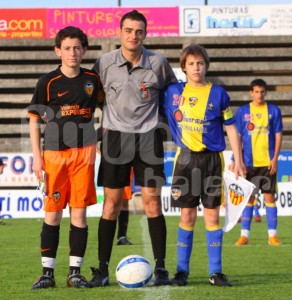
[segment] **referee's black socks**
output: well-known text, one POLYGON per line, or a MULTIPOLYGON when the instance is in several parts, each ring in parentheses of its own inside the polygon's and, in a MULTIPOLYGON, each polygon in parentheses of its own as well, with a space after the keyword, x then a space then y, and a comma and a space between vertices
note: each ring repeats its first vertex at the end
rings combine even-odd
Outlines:
POLYGON ((117 221, 115 220, 110 220, 104 219, 101 217, 99 222, 98 233, 98 251, 99 265, 99 269, 104 273, 108 273, 108 265, 110 260, 113 244, 116 228, 117 221))
POLYGON ((155 268, 165 268, 166 245, 166 237, 167 235, 166 224, 165 220, 164 215, 160 215, 160 216, 152 218, 148 218, 149 233, 150 235, 152 246, 155 261, 156 265, 155 268))

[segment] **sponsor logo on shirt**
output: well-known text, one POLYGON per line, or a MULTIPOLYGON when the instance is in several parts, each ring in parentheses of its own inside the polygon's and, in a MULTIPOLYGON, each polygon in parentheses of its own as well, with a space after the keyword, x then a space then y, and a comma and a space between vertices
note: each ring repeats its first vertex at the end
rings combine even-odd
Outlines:
POLYGON ((67 91, 60 93, 58 92, 57 96, 60 98, 61 97, 67 94, 68 93, 70 92, 68 91, 67 91))

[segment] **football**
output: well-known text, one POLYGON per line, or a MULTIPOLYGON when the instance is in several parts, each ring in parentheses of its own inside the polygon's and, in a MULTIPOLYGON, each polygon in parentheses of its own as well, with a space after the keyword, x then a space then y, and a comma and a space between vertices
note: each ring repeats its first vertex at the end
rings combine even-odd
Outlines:
POLYGON ((124 288, 140 288, 145 286, 149 283, 152 278, 152 272, 153 274, 152 268, 150 264, 147 259, 139 255, 129 255, 121 260, 118 264, 116 271, 116 278, 119 285, 124 288))

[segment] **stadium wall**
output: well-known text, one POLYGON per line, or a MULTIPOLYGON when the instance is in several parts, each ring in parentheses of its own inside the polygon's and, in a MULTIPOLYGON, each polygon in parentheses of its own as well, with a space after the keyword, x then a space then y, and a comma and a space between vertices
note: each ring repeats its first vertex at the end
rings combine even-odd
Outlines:
MULTIPOLYGON (((249 84, 251 80, 260 77, 267 81, 268 85, 267 101, 277 104, 282 109, 284 126, 283 139, 283 149, 292 149, 292 83, 291 79, 292 71, 292 36, 272 36, 268 37, 258 36, 240 37, 153 37, 146 39, 145 46, 166 56, 173 68, 179 70, 179 59, 180 51, 186 46, 193 42, 203 44, 207 49, 211 58, 211 64, 207 76, 209 80, 226 88, 231 98, 231 105, 234 111, 249 100, 249 84)), ((0 39, 0 153, 11 152, 31 152, 26 108, 29 104, 38 78, 43 74, 57 67, 59 60, 53 53, 53 39, 0 39)), ((92 68, 96 58, 102 54, 117 48, 119 44, 119 39, 90 39, 90 47, 83 62, 83 67, 92 68)), ((100 124, 101 112, 98 108, 95 115, 96 127, 100 124)))

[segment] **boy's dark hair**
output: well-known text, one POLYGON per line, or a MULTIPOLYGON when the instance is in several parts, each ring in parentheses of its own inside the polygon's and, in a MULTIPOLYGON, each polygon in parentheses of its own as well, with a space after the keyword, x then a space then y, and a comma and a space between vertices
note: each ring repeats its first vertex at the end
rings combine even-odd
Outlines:
POLYGON ((78 38, 80 41, 83 48, 88 48, 89 45, 87 36, 80 28, 72 26, 68 26, 60 30, 57 34, 55 38, 55 47, 57 48, 61 48, 61 44, 64 39, 69 38, 78 38))
POLYGON ((136 21, 140 21, 144 22, 145 26, 145 31, 147 31, 147 21, 144 15, 140 13, 136 10, 133 10, 123 15, 120 21, 120 29, 122 29, 124 21, 127 19, 135 20, 136 21))
POLYGON ((205 48, 202 46, 198 44, 190 44, 190 45, 184 48, 181 53, 180 58, 180 64, 182 71, 185 67, 185 63, 186 63, 187 56, 191 55, 194 56, 198 56, 198 55, 202 56, 206 65, 206 71, 208 70, 210 62, 210 59, 208 54, 205 48))
POLYGON ((252 91, 255 86, 257 86, 264 87, 266 90, 267 84, 263 79, 257 79, 253 80, 250 84, 250 91, 252 91))

